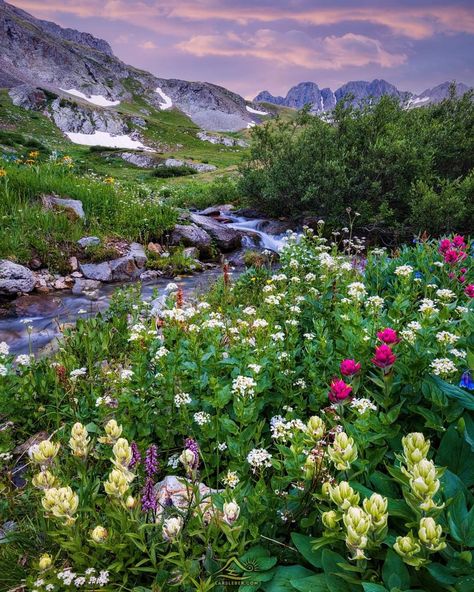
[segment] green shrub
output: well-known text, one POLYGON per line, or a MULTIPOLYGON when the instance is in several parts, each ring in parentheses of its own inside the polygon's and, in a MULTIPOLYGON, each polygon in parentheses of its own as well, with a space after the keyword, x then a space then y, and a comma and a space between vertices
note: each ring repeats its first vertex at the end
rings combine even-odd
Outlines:
POLYGON ((155 177, 162 178, 166 178, 186 176, 196 174, 196 172, 193 168, 183 165, 185 166, 160 166, 155 169, 152 174, 155 177))

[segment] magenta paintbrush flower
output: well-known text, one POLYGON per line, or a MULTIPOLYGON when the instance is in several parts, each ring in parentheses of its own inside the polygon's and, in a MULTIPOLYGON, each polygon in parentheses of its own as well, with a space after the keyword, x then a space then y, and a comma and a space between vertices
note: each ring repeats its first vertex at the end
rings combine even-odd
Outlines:
POLYGON ((361 364, 356 362, 354 359, 346 359, 341 362, 340 367, 341 374, 345 376, 353 376, 359 372, 361 368, 361 364))
POLYGON ((329 396, 329 400, 334 403, 342 401, 350 395, 352 391, 352 386, 348 385, 341 379, 333 379, 330 386, 329 396))
POLYGON ((400 340, 398 336, 396 331, 390 328, 386 328, 381 331, 380 330, 377 334, 378 339, 387 345, 397 344, 400 340))
POLYGON ((372 361, 375 365, 382 369, 386 369, 392 366, 396 362, 396 357, 391 348, 387 344, 383 344, 375 348, 375 355, 372 361))

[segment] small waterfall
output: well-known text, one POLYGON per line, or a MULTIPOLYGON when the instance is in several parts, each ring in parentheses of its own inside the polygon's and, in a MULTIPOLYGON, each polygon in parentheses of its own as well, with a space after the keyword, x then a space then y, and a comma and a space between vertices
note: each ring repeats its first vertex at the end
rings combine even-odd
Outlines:
MULTIPOLYGON (((236 216, 226 213, 224 215, 232 221, 228 225, 228 226, 237 230, 248 231, 259 236, 260 240, 260 248, 267 249, 273 251, 278 252, 282 249, 285 243, 285 233, 277 235, 272 235, 261 230, 261 226, 267 221, 262 219, 250 219, 243 217, 236 216)), ((248 236, 244 236, 244 246, 255 247, 252 237, 248 236)))

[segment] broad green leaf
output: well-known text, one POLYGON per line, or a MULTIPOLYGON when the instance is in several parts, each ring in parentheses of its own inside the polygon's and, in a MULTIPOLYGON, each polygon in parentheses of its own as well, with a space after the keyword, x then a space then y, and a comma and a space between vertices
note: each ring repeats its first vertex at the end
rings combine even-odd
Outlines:
POLYGON ((328 549, 324 549, 322 555, 322 562, 328 588, 333 592, 350 592, 350 587, 342 578, 337 575, 341 573, 342 566, 346 563, 343 557, 336 553, 328 549))
POLYGON ((263 590, 266 592, 293 592, 294 588, 292 584, 299 579, 307 578, 315 574, 313 572, 299 565, 294 565, 292 566, 280 566, 275 571, 272 580, 262 585, 263 590))
POLYGON ((454 399, 461 405, 466 409, 474 410, 474 395, 470 394, 456 385, 453 385, 445 381, 437 376, 430 376, 425 380, 430 381, 437 387, 446 395, 452 399, 454 399))
POLYGON ((364 591, 365 592, 389 592, 389 590, 383 586, 378 584, 366 582, 363 582, 362 584, 364 591))
POLYGON ((410 576, 407 568, 400 556, 391 549, 388 549, 382 572, 383 581, 389 590, 396 588, 403 590, 409 589, 410 584, 410 576))
POLYGON ((309 577, 296 580, 291 582, 293 587, 300 592, 329 592, 326 582, 325 574, 321 573, 309 577))
POLYGON ((294 544, 303 557, 312 565, 318 568, 322 568, 322 551, 313 549, 311 537, 298 533, 292 533, 291 538, 294 544))
POLYGON ((469 444, 457 432, 455 425, 451 425, 443 437, 440 444, 436 458, 436 464, 447 467, 452 472, 460 477, 467 487, 474 485, 474 455, 469 444))

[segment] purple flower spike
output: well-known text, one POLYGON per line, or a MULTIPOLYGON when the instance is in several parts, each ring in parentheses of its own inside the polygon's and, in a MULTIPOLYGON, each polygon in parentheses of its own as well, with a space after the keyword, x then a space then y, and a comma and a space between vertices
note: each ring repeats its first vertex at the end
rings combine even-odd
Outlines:
POLYGON ((145 469, 146 473, 149 478, 153 477, 157 472, 159 467, 158 458, 158 451, 157 446, 153 444, 147 449, 145 459, 145 469))
POLYGON ((140 452, 136 443, 133 441, 131 444, 132 458, 129 465, 129 469, 131 469, 140 464, 142 459, 140 452))
POLYGON ((199 447, 197 443, 194 439, 188 437, 185 441, 185 449, 191 450, 193 452, 194 456, 194 461, 192 465, 191 464, 190 469, 195 470, 198 468, 199 464, 199 447))
POLYGON ((141 503, 143 512, 147 512, 151 510, 156 511, 157 507, 157 497, 154 488, 154 483, 152 478, 148 477, 145 483, 144 487, 142 491, 141 503))

